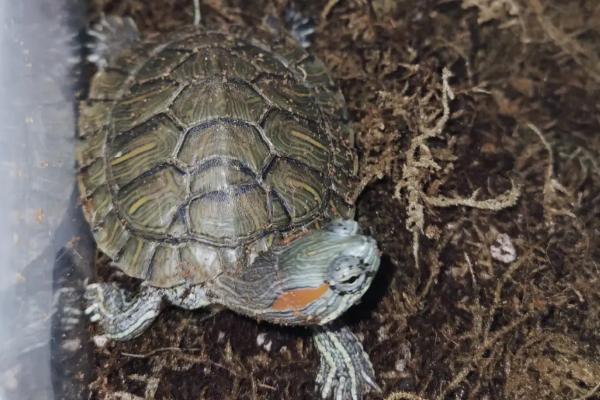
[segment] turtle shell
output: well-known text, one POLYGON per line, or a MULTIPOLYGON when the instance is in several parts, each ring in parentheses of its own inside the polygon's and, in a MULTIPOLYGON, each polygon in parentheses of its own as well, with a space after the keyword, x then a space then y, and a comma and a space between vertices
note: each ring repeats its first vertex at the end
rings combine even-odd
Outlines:
POLYGON ((356 182, 356 160, 351 132, 346 123, 343 97, 334 84, 323 63, 286 36, 275 39, 266 32, 233 27, 227 33, 190 29, 162 37, 150 38, 108 60, 108 65, 92 77, 89 98, 80 104, 79 182, 83 208, 99 247, 126 274, 162 287, 207 281, 224 269, 244 267, 253 254, 300 230, 336 216, 350 217, 353 211, 352 196, 356 182))

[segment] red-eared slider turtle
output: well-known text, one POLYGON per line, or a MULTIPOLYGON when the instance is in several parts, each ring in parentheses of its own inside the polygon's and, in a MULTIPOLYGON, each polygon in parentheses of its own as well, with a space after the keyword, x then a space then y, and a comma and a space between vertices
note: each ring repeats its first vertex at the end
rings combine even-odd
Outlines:
MULTIPOLYGON (((344 119, 345 101, 322 63, 285 34, 234 26, 221 33, 194 26, 171 34, 138 39, 131 28, 126 35, 128 47, 103 44, 106 57, 91 82, 89 98, 80 105, 79 181, 84 211, 99 247, 123 273, 143 281, 135 294, 113 284, 92 284, 86 290, 90 305, 86 312, 99 322, 108 338, 126 340, 138 336, 158 315, 164 301, 190 310, 217 304, 264 322, 312 327, 321 362, 317 380, 323 398, 334 395, 336 399, 359 399, 375 384, 373 368, 358 339, 344 326, 330 324, 365 294, 379 266, 379 254, 375 240, 362 234, 353 217, 357 165, 352 133, 344 119)), ((116 19, 112 20, 121 31, 134 25, 116 19)))

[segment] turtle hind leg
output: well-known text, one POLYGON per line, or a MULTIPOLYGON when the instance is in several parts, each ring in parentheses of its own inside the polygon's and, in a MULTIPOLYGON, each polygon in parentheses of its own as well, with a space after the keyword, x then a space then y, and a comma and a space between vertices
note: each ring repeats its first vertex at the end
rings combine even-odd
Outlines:
POLYGON ((105 68, 111 56, 118 54, 123 50, 129 48, 140 39, 140 35, 134 20, 128 17, 108 16, 102 16, 100 20, 92 28, 88 30, 88 34, 93 39, 88 43, 89 53, 86 60, 95 64, 99 68, 105 68))
POLYGON ((298 42, 302 47, 307 48, 311 46, 312 42, 312 36, 315 31, 315 23, 313 18, 305 16, 293 7, 288 7, 285 11, 284 19, 287 28, 291 34, 298 42))
POLYGON ((313 18, 304 16, 292 6, 286 9, 282 20, 274 15, 268 13, 262 20, 262 26, 276 36, 279 36, 286 32, 292 36, 298 43, 301 47, 306 48, 310 47, 312 43, 311 37, 315 30, 315 26, 313 18))
POLYGON ((320 366, 316 381, 323 399, 329 398, 332 394, 334 399, 345 399, 358 400, 362 399, 364 394, 372 389, 381 391, 375 381, 375 374, 371 363, 358 338, 345 326, 329 325, 315 328, 314 341, 320 355, 320 366))
POLYGON ((146 286, 142 286, 137 294, 130 299, 129 293, 115 284, 98 283, 87 286, 85 295, 88 305, 85 311, 93 322, 99 322, 106 336, 114 340, 128 340, 139 336, 154 320, 160 313, 162 300, 164 296, 163 290, 146 286))

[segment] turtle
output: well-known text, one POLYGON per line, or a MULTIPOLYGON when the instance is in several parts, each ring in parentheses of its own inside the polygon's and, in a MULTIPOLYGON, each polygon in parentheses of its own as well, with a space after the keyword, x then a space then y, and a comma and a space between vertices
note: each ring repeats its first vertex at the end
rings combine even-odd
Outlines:
POLYGON ((223 307, 256 320, 276 324, 309 327, 321 359, 315 382, 322 398, 359 400, 370 390, 378 390, 373 367, 359 339, 337 318, 358 301, 370 286, 381 262, 376 240, 364 234, 355 219, 355 203, 359 186, 357 152, 343 96, 323 62, 285 31, 256 26, 231 25, 214 31, 199 25, 184 26, 171 33, 141 36, 131 19, 105 17, 105 35, 97 34, 102 52, 94 60, 98 67, 90 82, 89 93, 79 106, 78 179, 82 208, 98 247, 119 271, 141 282, 135 290, 116 283, 93 282, 86 287, 88 306, 85 311, 110 340, 128 340, 139 336, 158 317, 165 303, 188 309, 223 307))

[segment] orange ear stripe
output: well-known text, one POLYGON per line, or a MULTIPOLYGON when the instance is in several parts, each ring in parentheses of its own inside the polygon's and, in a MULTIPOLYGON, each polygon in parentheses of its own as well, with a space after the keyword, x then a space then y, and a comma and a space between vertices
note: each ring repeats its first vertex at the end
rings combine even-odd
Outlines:
POLYGON ((298 289, 286 292, 279 296, 271 306, 273 310, 277 311, 296 310, 300 310, 319 298, 328 291, 329 287, 328 283, 323 283, 322 285, 316 288, 308 288, 298 289))

